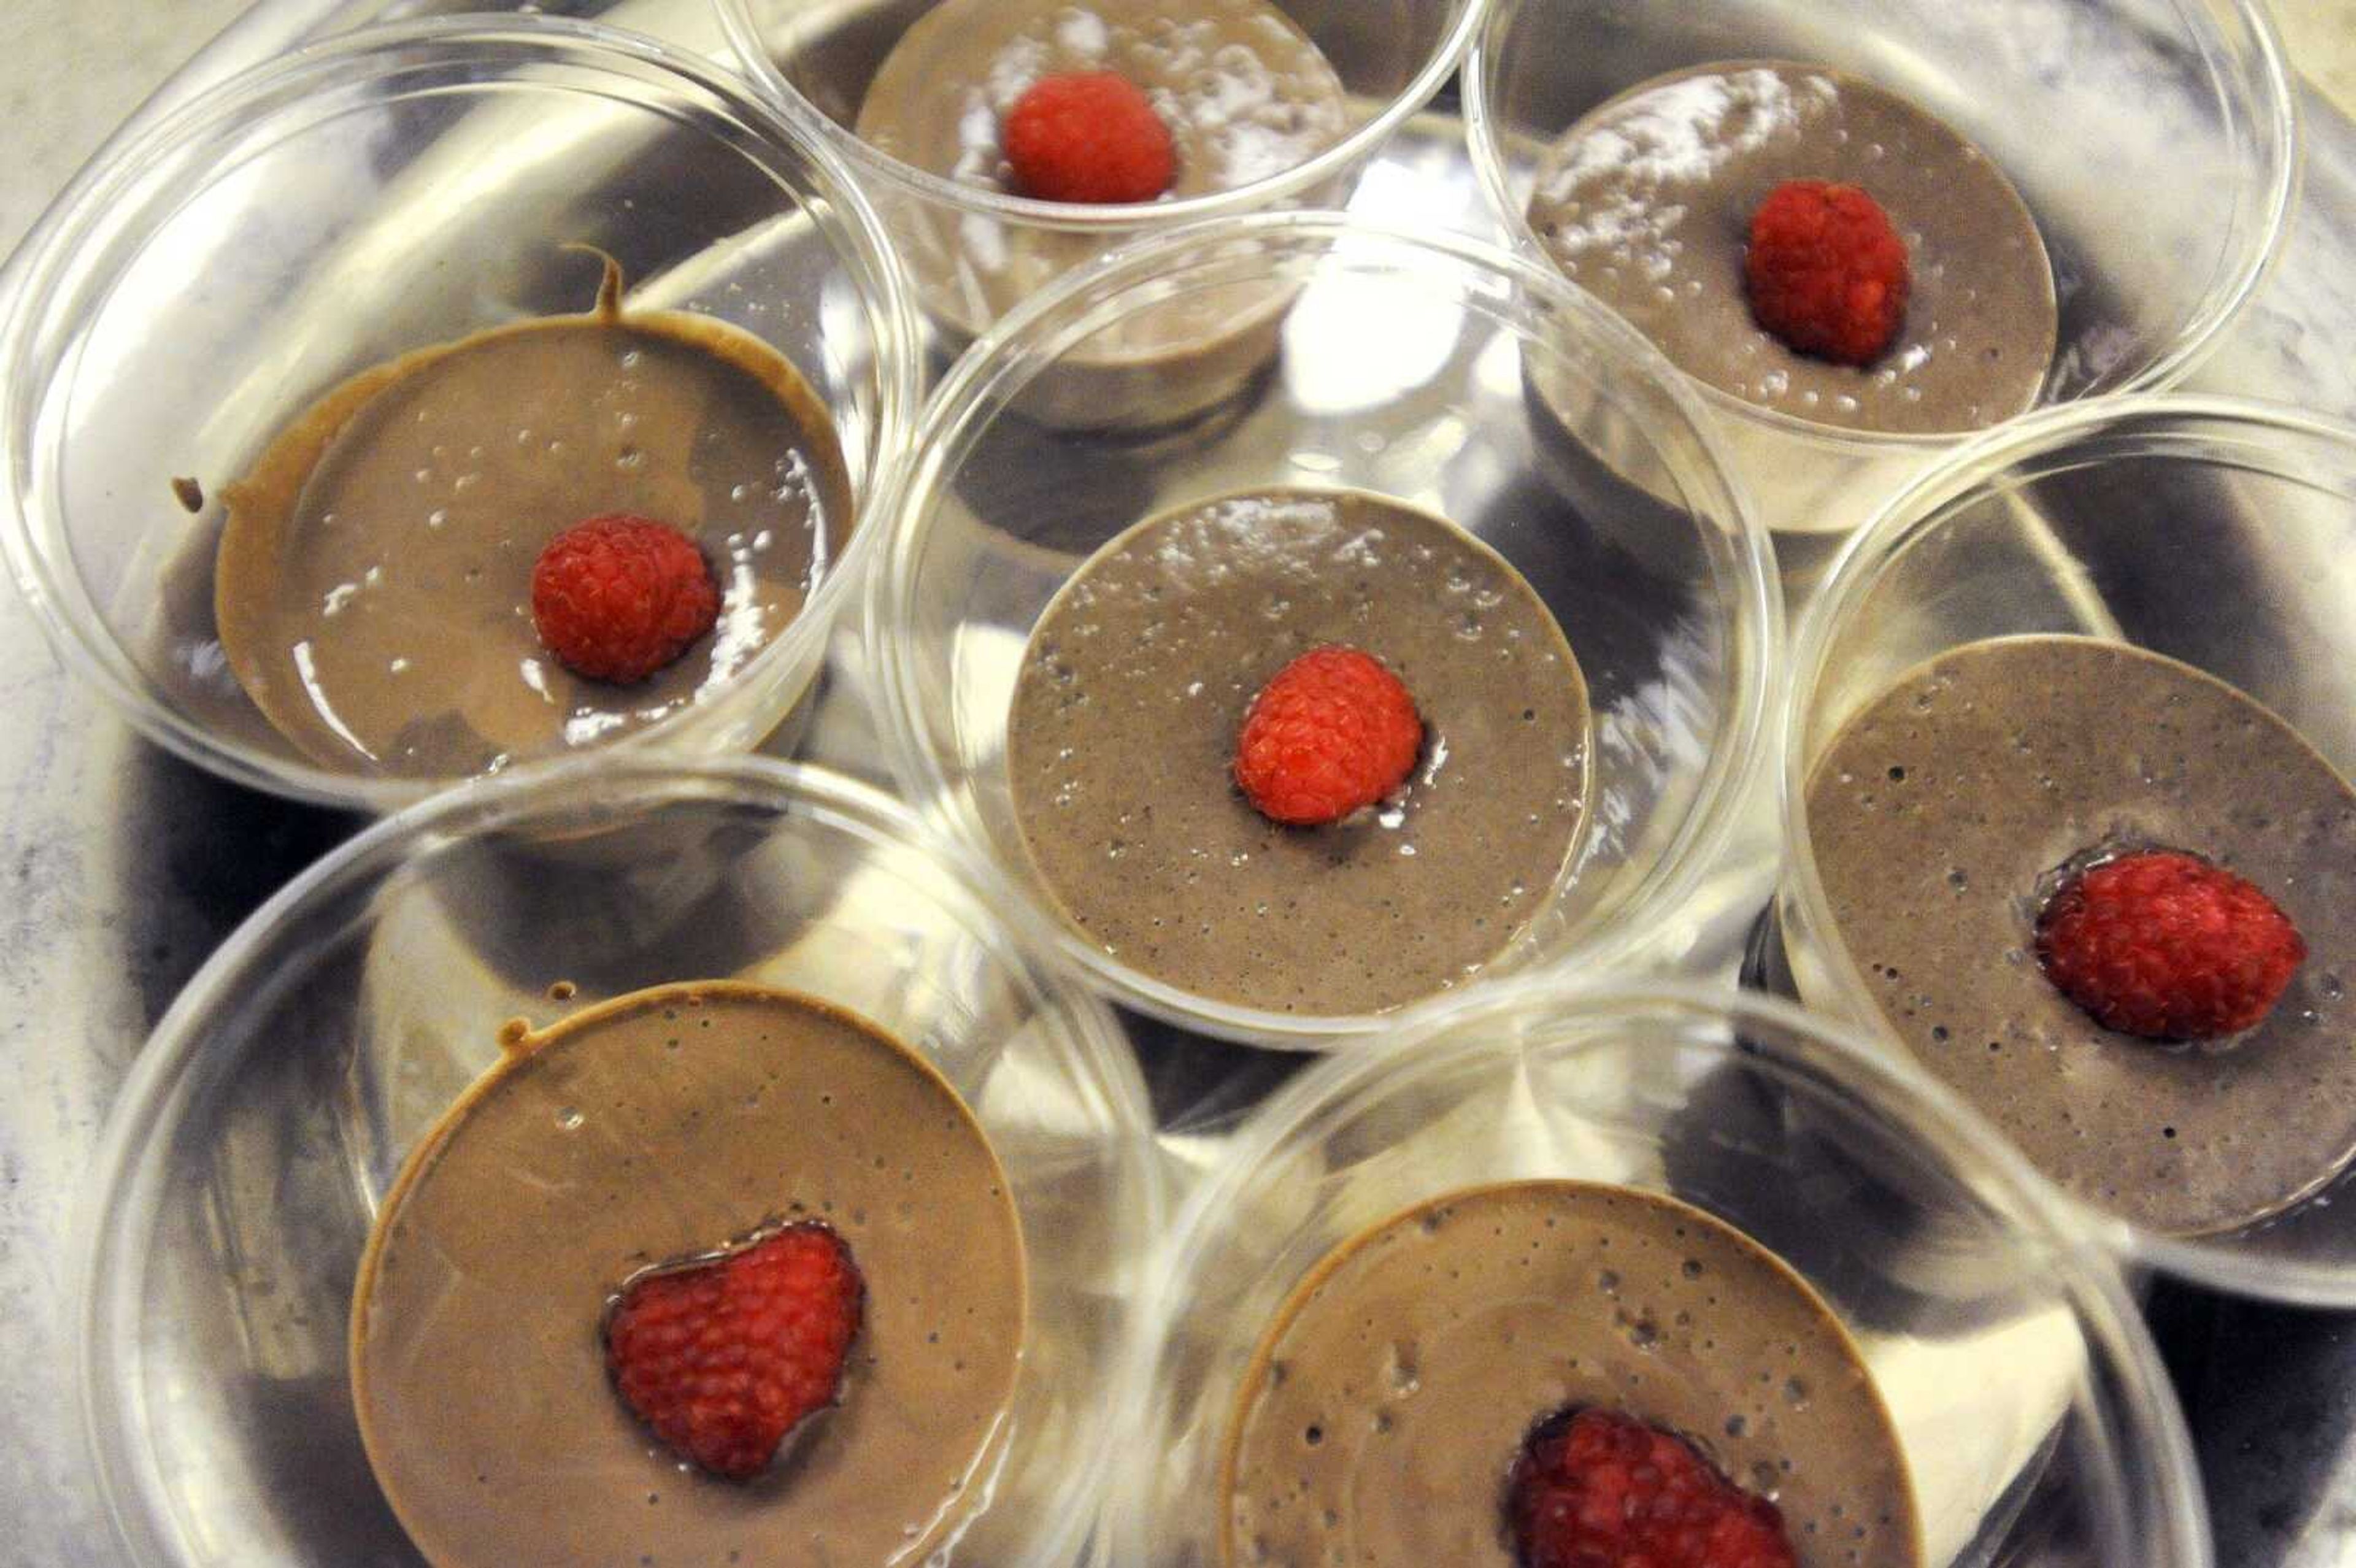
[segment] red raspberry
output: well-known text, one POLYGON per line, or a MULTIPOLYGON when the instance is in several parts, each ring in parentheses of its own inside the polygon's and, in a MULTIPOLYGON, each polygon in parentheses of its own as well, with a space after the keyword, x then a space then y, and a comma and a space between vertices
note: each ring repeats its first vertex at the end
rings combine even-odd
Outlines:
POLYGON ((1399 679, 1371 656, 1346 646, 1329 645, 1304 653, 1284 667, 1254 698, 1241 728, 1234 767, 1235 779, 1256 808, 1276 822, 1298 827, 1329 823, 1383 799, 1408 779, 1422 745, 1422 725, 1411 698, 1399 679))
POLYGON ((1910 263, 1904 244, 1879 203, 1858 187, 1796 179, 1773 189, 1751 218, 1745 269, 1751 308, 1760 325, 1796 352, 1853 366, 1867 366, 1886 352, 1902 323, 1910 290, 1910 263))
POLYGON ((2267 1015, 2307 955, 2306 944, 2286 915, 2254 883, 2190 854, 2158 850, 2130 854, 2096 864, 2062 887, 2040 915, 2037 950, 2046 976, 2071 999, 2110 1030, 2157 1040, 2190 1041, 2237 1033, 2254 1027, 2267 1015))
POLYGON ((1005 118, 1001 133, 1003 150, 1022 193, 1038 199, 1083 204, 1130 204, 1153 200, 1170 187, 1175 174, 1175 149, 1168 128, 1140 88, 1112 72, 1044 76, 1024 92, 1005 118))
POLYGON ((696 544, 679 530, 644 517, 617 514, 594 517, 566 529, 544 549, 532 571, 531 595, 534 624, 542 642, 566 667, 587 678, 626 684, 642 680, 671 663, 716 623, 720 598, 710 570, 696 544))
POLYGON ((1531 1431, 1508 1476, 1507 1509, 1518 1568, 1794 1568, 1796 1560, 1776 1507, 1731 1485, 1685 1441, 1616 1412, 1583 1410, 1553 1415, 1531 1431))
POLYGON ((766 1467, 785 1436, 806 1417, 835 1403, 849 1349, 861 1323, 864 1287, 847 1244, 831 1228, 813 1221, 790 1226, 714 1259, 643 1273, 627 1285, 607 1314, 605 1328, 607 1368, 625 1403, 668 1445, 707 1471, 728 1479, 745 1480, 766 1467))

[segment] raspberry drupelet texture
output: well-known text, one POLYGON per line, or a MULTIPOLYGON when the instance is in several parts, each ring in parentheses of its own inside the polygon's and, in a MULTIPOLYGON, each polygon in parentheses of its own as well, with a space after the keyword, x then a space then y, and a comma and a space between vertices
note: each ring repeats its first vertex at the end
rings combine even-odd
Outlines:
POLYGON ((1397 676, 1372 656, 1354 648, 1329 645, 1303 654, 1286 666, 1254 697, 1239 733, 1233 776, 1251 804, 1271 820, 1292 827, 1328 824, 1383 800, 1411 774, 1422 745, 1423 727, 1412 699, 1397 676))
POLYGON ((1762 327, 1798 353, 1857 367, 1868 366, 1886 353, 1902 324, 1911 286, 1910 262, 1904 242, 1879 205, 1861 188, 1814 180, 1794 180, 1776 187, 1752 215, 1745 260, 1746 284, 1752 315, 1762 327))
POLYGON ((1176 153, 1170 131, 1142 91, 1120 75, 1100 72, 1043 77, 1023 93, 1005 118, 1001 130, 1002 149, 1021 194, 1043 200, 1083 204, 1132 204, 1151 201, 1170 188, 1176 173, 1176 153))
POLYGON ((2044 972, 2053 984, 2104 1027, 2119 1032, 2160 1040, 2198 1040, 2243 1032, 2264 1020, 2307 955, 2306 944, 2287 916, 2254 883, 2198 857, 2174 850, 2147 850, 2099 862, 2062 885, 2039 917, 2037 949, 2044 972))
POLYGON ((861 1322, 865 1292, 848 1245, 830 1226, 810 1221, 785 1228, 714 1260, 644 1274, 627 1285, 607 1313, 605 1332, 608 1371, 622 1400, 663 1442, 709 1473, 733 1480, 750 1479, 768 1466, 787 1435, 809 1415, 836 1403, 849 1350, 861 1322))
POLYGON ((1533 1428, 1509 1474, 1505 1503, 1518 1568, 1794 1568, 1796 1560, 1776 1508, 1729 1483, 1686 1441, 1614 1411, 1587 1409, 1558 1413, 1533 1428))
POLYGON ((672 663, 716 622, 721 600, 708 564, 693 541, 673 528, 647 518, 617 513, 588 519, 563 531, 542 550, 532 573, 531 602, 535 628, 543 644, 569 669, 584 677, 620 684, 640 682, 672 663))

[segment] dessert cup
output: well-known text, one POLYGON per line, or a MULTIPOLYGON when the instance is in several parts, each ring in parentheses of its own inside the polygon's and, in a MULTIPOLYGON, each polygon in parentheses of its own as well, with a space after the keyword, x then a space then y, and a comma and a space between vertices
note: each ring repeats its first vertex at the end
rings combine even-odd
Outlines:
POLYGON ((1002 322, 958 367, 930 409, 919 460, 890 503, 894 537, 869 606, 869 658, 883 685, 887 748, 910 795, 1021 886, 1032 930, 1076 957, 1098 989, 1161 1019, 1226 1039, 1324 1050, 1382 1027, 1376 1013, 1322 1016, 1232 1005, 1181 991, 1112 956, 1066 925, 1034 870, 1014 812, 1006 751, 1010 701, 1033 625, 1093 550, 1136 522, 1207 499, 1269 486, 1373 493, 1447 518, 1505 558, 1544 602, 1583 672, 1593 716, 1588 768, 1592 805, 1568 873, 1492 970, 1677 959, 1708 913, 1697 892, 1760 764, 1761 730, 1782 610, 1765 541, 1721 470, 1694 397, 1635 335, 1549 271, 1472 241, 1422 239, 1323 214, 1258 214, 1156 237, 1064 281, 1002 322), (1248 397, 1191 426, 1149 438, 1047 438, 1012 411, 1029 384, 1135 314, 1271 288, 1297 291, 1278 366, 1248 397), (1590 435, 1641 463, 1653 488, 1642 501, 1564 482, 1547 462, 1525 388, 1536 377, 1577 390, 1590 435))
MULTIPOLYGON (((2299 161, 2294 91, 2265 8, 2244 0, 2198 0, 2183 5, 2046 0, 1961 8, 1935 2, 1627 7, 1594 0, 1499 0, 1483 22, 1465 70, 1466 112, 1475 163, 1498 215, 1518 244, 1543 254, 1526 215, 1539 156, 1587 112, 1642 81, 1705 61, 1797 61, 1845 70, 1908 99, 1963 134, 2009 176, 2041 229, 2060 294, 2060 341, 2041 400, 2055 403, 2166 386, 2189 372, 2254 293, 2279 249, 2299 161)), ((1965 437, 1851 432, 1804 421, 1705 387, 1701 394, 1777 540, 1788 581, 1807 581, 1879 497, 1965 437)))
MULTIPOLYGON (((876 149, 851 130, 876 70, 910 27, 932 10, 937 0, 863 0, 851 6, 802 0, 715 0, 747 75, 842 158, 884 217, 944 362, 958 356, 1015 301, 992 277, 995 258, 1028 250, 1075 265, 1127 242, 1202 219, 1275 208, 1340 207, 1391 133, 1441 90, 1472 37, 1483 0, 1401 0, 1379 11, 1280 0, 1278 5, 1331 62, 1344 90, 1347 128, 1339 140, 1305 163, 1229 189, 1132 206, 1064 204, 1031 199, 933 174, 876 149)), ((1285 298, 1270 293, 1226 320, 1141 321, 1057 367, 1025 393, 1025 414, 1057 427, 1106 428, 1164 422, 1231 396, 1270 356, 1285 298)))
POLYGON ((505 1019, 544 1024, 606 997, 676 979, 738 979, 809 996, 863 1018, 926 1058, 969 1105, 1005 1169, 1030 1255, 1029 1317, 1001 1467, 970 1499, 954 1561, 1070 1563, 1080 1553, 1116 1435, 1111 1378, 1162 1207, 1143 1087, 1112 1019, 1004 923, 1005 894, 891 800, 823 771, 751 758, 669 763, 614 757, 448 795, 378 824, 296 880, 226 944, 161 1023, 123 1089, 86 1193, 80 1277, 80 1381, 91 1460, 129 1561, 139 1563, 406 1562, 412 1553, 365 1461, 347 1376, 347 1324, 354 1277, 373 1217, 411 1147, 498 1051, 505 1019))
MULTIPOLYGON (((1303 1072, 1256 1112, 1183 1210, 1162 1261, 1133 1381, 1146 1411, 1134 1458, 1120 1466, 1108 1523, 1109 1561, 1144 1565, 1219 1563, 1221 1467, 1246 1369, 1276 1312, 1322 1257, 1386 1219, 1453 1194, 1501 1183, 1573 1179, 1675 1198, 1740 1231, 1794 1269, 1843 1322, 1878 1386, 1912 1474, 1925 1564, 2206 1563, 2211 1560, 2198 1474, 2158 1358, 2111 1263, 2074 1236, 2066 1213, 1992 1130, 1948 1095, 1834 1023, 1757 995, 1665 983, 1573 987, 1527 976, 1425 1009, 1376 1046, 1303 1072)), ((1523 1434, 1495 1433, 1501 1476, 1523 1434)), ((1393 1385, 1400 1398, 1431 1397, 1411 1379, 1393 1385)))
MULTIPOLYGON (((2045 411, 1974 441, 1894 496, 1845 548, 1799 635, 1782 802, 1789 855, 1766 969, 1811 1005, 1844 1014, 1891 1038, 1873 987, 1837 930, 1811 830, 1808 789, 1817 761, 1848 720, 1906 671, 1962 645, 2034 633, 2087 636, 2170 657, 2246 694, 2288 724, 2344 781, 2356 768, 2356 646, 2350 645, 2345 529, 2356 496, 2356 430, 2282 407, 2179 395, 2143 395, 2045 411)), ((2356 1305, 2356 1217, 2332 1200, 2339 1179, 2272 1219, 2221 1235, 2163 1234, 2074 1197, 2080 1222, 2125 1256, 2224 1290, 2314 1305, 2356 1305)), ((2346 980, 2329 954, 2315 952, 2280 1008, 2312 1009, 2346 980)), ((2145 778, 2173 773, 2161 713, 2151 713, 2145 778)), ((2335 869, 2309 863, 2299 877, 2327 887, 2335 869)), ((2280 1142, 2276 1131, 2254 1126, 2244 1144, 2280 1142)), ((2253 798, 2260 832, 2274 808, 2253 798)), ((2222 1071, 2234 1064, 2231 1051, 2205 1058, 2222 1071)))
MULTIPOLYGON (((913 319, 879 224, 830 154, 719 71, 648 40, 584 24, 540 18, 391 26, 305 48, 225 84, 115 149, 42 226, 0 343, 0 446, 7 474, 6 550, 14 576, 62 657, 159 744, 239 782, 308 800, 385 811, 455 780, 363 776, 319 766, 272 728, 226 666, 214 613, 215 554, 224 512, 216 495, 192 518, 175 499, 175 478, 196 475, 209 492, 242 474, 281 428, 348 375, 424 346, 533 317, 586 311, 599 286, 600 250, 622 265, 631 307, 696 313, 749 333, 797 367, 831 421, 859 510, 906 453, 921 377, 913 319)), ((815 677, 830 624, 867 564, 878 528, 853 527, 802 610, 729 685, 619 742, 712 752, 750 748, 773 730, 815 677)))

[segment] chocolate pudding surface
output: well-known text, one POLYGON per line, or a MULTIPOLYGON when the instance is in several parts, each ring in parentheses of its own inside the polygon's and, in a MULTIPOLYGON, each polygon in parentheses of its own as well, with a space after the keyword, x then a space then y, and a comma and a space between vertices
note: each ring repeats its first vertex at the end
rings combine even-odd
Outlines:
POLYGON ((799 612, 852 526, 849 480, 825 407, 792 366, 753 336, 700 315, 622 313, 615 273, 593 313, 519 323, 420 350, 348 379, 287 425, 243 477, 223 487, 229 515, 216 565, 216 617, 230 669, 273 724, 317 764, 346 773, 408 777, 466 775, 602 741, 672 716, 735 678, 799 612), (718 625, 669 667, 634 686, 576 677, 541 646, 531 622, 530 578, 541 549, 571 525, 605 513, 633 513, 677 527, 701 546, 722 595, 718 625))
POLYGON ((1079 933, 1141 973, 1193 994, 1277 1011, 1333 1015, 1385 1010, 1462 982, 1512 944, 1562 884, 1589 808, 1590 717, 1583 678, 1562 633, 1529 585, 1496 553, 1444 520, 1369 494, 1273 489, 1196 503, 1135 526, 1096 551, 1051 603, 1032 635, 1012 699, 1006 748, 1015 816, 1037 873, 1079 933), (1235 741, 1253 695, 1296 656, 1331 643, 1356 646, 1384 661, 1408 686, 1426 727, 1423 752, 1403 796, 1325 827, 1283 827, 1260 816, 1232 783, 1235 741))
POLYGON ((1025 1328, 1025 1265, 1019 1225, 999 1162, 961 1100, 929 1066, 873 1028, 808 997, 717 981, 660 987, 597 1007, 537 1033, 502 1036, 509 1051, 413 1153, 379 1218, 356 1287, 351 1341, 354 1398, 370 1463, 418 1548, 443 1568, 548 1563, 619 1564, 911 1563, 950 1542, 1000 1456, 1025 1328), (829 1222, 851 1245, 867 1293, 839 1404, 791 1434, 770 1473, 742 1485, 687 1467, 632 1417, 607 1381, 599 1328, 609 1297, 648 1265, 709 1253, 777 1220, 829 1222))
POLYGON ((1967 644, 1913 670, 1849 720, 1813 767, 1807 790, 1808 841, 1837 929, 1887 1021, 1919 1059, 1986 1113, 2047 1174, 2082 1197, 2158 1232, 2201 1233, 2237 1228, 2286 1208, 2331 1178, 2356 1150, 2356 1023, 2342 992, 2356 944, 2356 793, 2289 725, 2240 692, 2186 665, 2125 645, 2070 636, 2028 636, 1967 644), (2292 917, 2310 955, 2267 1019, 2232 1040, 2179 1047, 2105 1030, 2045 979, 2034 952, 2036 919, 2067 868, 2089 855, 2150 848, 2192 852, 2249 878, 2292 917))
MULTIPOLYGON (((1112 71, 1142 90, 1172 133, 1177 165, 1169 199, 1198 197, 1253 184, 1302 165, 1341 141, 1352 128, 1345 91, 1331 63, 1282 9, 1258 0, 945 0, 910 27, 878 69, 859 109, 854 133, 903 163, 982 191, 1020 196, 1001 149, 1000 125, 1024 92, 1044 75, 1112 71)), ((977 214, 937 214, 889 202, 884 214, 932 309, 974 333, 1063 272, 1099 254, 1122 235, 1056 229, 977 214)), ((1180 299, 1099 335, 1078 352, 1087 361, 1204 353, 1237 334, 1263 336, 1290 293, 1264 285, 1180 299)), ((1138 204, 1141 221, 1151 221, 1154 203, 1138 204)))
POLYGON ((1568 1406, 1614 1409, 1687 1438, 1731 1481, 1776 1503, 1801 1563, 1811 1568, 1912 1568, 1921 1562, 1920 1529, 1904 1457, 1878 1392, 1844 1328, 1807 1284, 1746 1236, 1686 1203, 1627 1189, 1574 1181, 1532 1181, 1457 1192, 1382 1222, 1323 1259, 1280 1309, 1246 1376, 1228 1436, 1221 1499, 1225 1563, 1512 1564, 1503 1505, 1507 1473, 1529 1429, 1568 1406))
POLYGON ((1842 72, 1785 62, 1723 62, 1695 67, 1642 83, 1595 109, 1558 139, 1540 165, 1527 218, 1547 252, 1568 275, 1638 327, 1687 374, 1741 400, 1815 423, 1892 434, 1964 432, 1995 424, 2038 403, 2056 349, 2058 315, 2052 269, 2034 219, 2003 172, 1948 126, 1895 94, 1842 72), (1912 270, 1910 303, 1898 336, 1876 364, 1859 368, 1798 355, 1756 325, 1747 300, 1743 267, 1751 217, 1774 186, 1795 178, 1859 186, 1882 205, 1907 246, 1912 270))
POLYGON ((980 189, 1021 196, 1001 149, 1000 125, 1025 91, 1043 76, 1111 71, 1143 91, 1172 134, 1177 168, 1168 197, 1180 199, 1234 188, 1289 171, 1338 142, 1349 128, 1344 90, 1330 62, 1282 9, 1258 0, 944 0, 908 29, 881 65, 862 103, 854 130, 862 139, 911 165, 980 189))

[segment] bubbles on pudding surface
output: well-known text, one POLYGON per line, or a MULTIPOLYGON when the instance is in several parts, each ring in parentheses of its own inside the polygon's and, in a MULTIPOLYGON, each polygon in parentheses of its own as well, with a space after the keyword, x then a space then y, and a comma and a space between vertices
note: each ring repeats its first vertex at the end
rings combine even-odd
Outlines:
POLYGON ((1589 813, 1590 723, 1583 681, 1568 643, 1534 592, 1502 559, 1445 521, 1367 494, 1284 490, 1226 496, 1137 525, 1098 550, 1066 584, 1033 629, 1009 715, 1008 763, 1017 819, 1041 877, 1080 931, 1136 969, 1197 994, 1301 1013, 1376 1011, 1462 982, 1518 940, 1560 884, 1589 813), (1236 740, 1253 693, 1300 654, 1334 643, 1372 654, 1403 680, 1426 727, 1423 751, 1405 789, 1375 807, 1317 829, 1279 827, 1252 808, 1232 784, 1236 740))
POLYGON ((1021 1358, 1027 1298, 1020 1226, 995 1155, 955 1093, 901 1044, 817 1001, 750 986, 715 983, 641 992, 522 1035, 486 1088, 460 1104, 381 1215, 355 1305, 354 1397, 373 1467, 403 1522, 429 1556, 454 1568, 544 1561, 769 1562, 790 1541, 819 1560, 884 1562, 946 1540, 1003 1453, 1004 1419, 1021 1358), (841 1403, 795 1434, 787 1467, 743 1487, 686 1472, 613 1395, 596 1329, 614 1291, 646 1267, 702 1255, 755 1231, 800 1219, 823 1219, 854 1249, 868 1291, 841 1403))
POLYGON ((1756 1244, 1695 1209, 1633 1189, 1550 1180, 1465 1191, 1383 1222, 1331 1254, 1278 1315, 1240 1391, 1228 1439, 1233 1486, 1222 1501, 1229 1562, 1507 1562, 1499 1530, 1498 1484, 1529 1428, 1565 1407, 1608 1406, 1685 1436, 1725 1476, 1777 1503, 1794 1537, 1837 1534, 1862 1563, 1916 1568, 1920 1552, 1912 1490, 1890 1421, 1847 1336, 1812 1292, 1756 1244))
POLYGON ((2330 979, 2356 948, 2356 793, 2298 734, 2248 697, 2187 666, 2125 645, 2066 636, 2025 636, 1965 645, 1907 673, 1859 709, 1825 748, 1807 785, 1809 841, 1836 929, 1884 1017, 1922 1061, 1989 1115, 2049 1175, 2093 1201, 2159 1229, 2193 1233, 2242 1224, 2283 1208, 2342 1167, 2356 1147, 2356 1020, 2330 979), (2222 1055, 2162 1048, 2104 1031, 2047 980, 2033 956, 2036 919, 2065 869, 2113 849, 2184 848, 2250 879, 2283 907, 2307 940, 2310 955, 2268 1019, 2222 1055))
POLYGON ((851 522, 847 475, 823 405, 793 368, 757 339, 704 318, 659 314, 549 317, 423 349, 349 379, 287 425, 246 476, 225 487, 230 513, 219 556, 215 602, 225 651, 239 679, 272 722, 315 761, 348 772, 425 778, 488 772, 661 720, 731 684, 798 613, 851 522), (686 533, 703 553, 722 596, 718 626, 650 679, 624 687, 581 679, 546 654, 530 618, 530 579, 540 551, 562 531, 590 517, 620 513, 650 517, 686 533))
MULTIPOLYGON (((1251 185, 1314 159, 1349 133, 1352 114, 1343 82, 1313 42, 1269 0, 942 0, 905 31, 879 68, 860 105, 854 129, 861 139, 916 168, 996 196, 1013 194, 1013 176, 1001 147, 1001 121, 1042 75, 1113 71, 1141 89, 1172 133, 1176 173, 1163 201, 1197 197, 1251 185)), ((1105 231, 1064 229, 915 199, 894 203, 884 215, 926 311, 958 336, 973 335, 1066 271, 1096 259, 1109 242, 1105 231)), ((1274 282, 1200 290, 1124 316, 1074 350, 1064 366, 1190 368, 1212 384, 1236 383, 1276 351, 1275 332, 1292 291, 1274 282)), ((1188 410, 1160 405, 1196 395, 1184 376, 1155 376, 1151 389, 1090 381, 1057 396, 1060 423, 1123 422, 1134 416, 1116 411, 1142 397, 1162 421, 1188 410)), ((1315 187, 1309 199, 1339 203, 1343 188, 1331 183, 1315 187)), ((1151 202, 1137 208, 1139 223, 1154 222, 1151 202)))
POLYGON ((999 143, 1001 123, 1026 91, 1044 76, 1094 72, 1117 73, 1142 91, 1173 134, 1179 175, 1170 195, 1182 198, 1250 184, 1300 165, 1341 139, 1348 130, 1343 86, 1330 63, 1285 13, 1263 0, 1198 0, 1179 8, 1156 0, 946 0, 912 27, 878 70, 859 112, 857 134, 904 162, 991 191, 1014 189, 999 143))
POLYGON ((1843 72, 1773 62, 1708 63, 1640 84, 1598 107, 1566 132, 1541 163, 1526 218, 1540 244, 1563 271, 1643 331, 1682 369, 1739 400, 1817 424, 1916 434, 1976 430, 2025 411, 2040 398, 2058 339, 2058 309, 2051 266, 2033 217, 2004 175, 1951 128, 1898 95, 1843 72), (1869 367, 1837 366, 1794 353, 1757 325, 1741 280, 1751 218, 1771 189, 1794 178, 1858 186, 1887 210, 1909 252, 1912 281, 1906 315, 1892 345, 1869 367))

